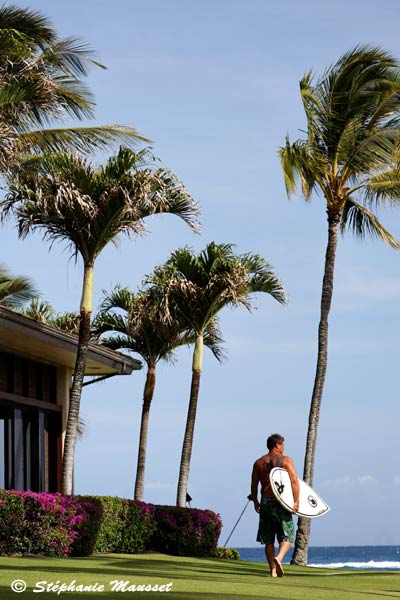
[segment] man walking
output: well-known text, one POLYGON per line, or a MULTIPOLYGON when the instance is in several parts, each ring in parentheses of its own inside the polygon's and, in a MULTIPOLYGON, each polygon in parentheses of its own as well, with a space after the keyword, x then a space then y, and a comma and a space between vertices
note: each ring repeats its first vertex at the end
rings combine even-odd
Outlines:
POLYGON ((299 485, 298 480, 292 459, 288 456, 284 456, 284 438, 279 434, 272 434, 267 440, 268 454, 261 457, 254 463, 251 482, 251 492, 255 510, 260 515, 257 541, 265 545, 265 554, 269 565, 271 577, 282 577, 284 573, 282 563, 284 557, 295 539, 295 531, 292 514, 283 507, 274 496, 270 481, 270 473, 273 468, 280 467, 288 471, 292 487, 294 502, 293 513, 297 513, 299 506, 299 485), (279 544, 279 550, 276 556, 274 547, 275 535, 279 544), (261 504, 258 500, 258 487, 261 483, 261 504))

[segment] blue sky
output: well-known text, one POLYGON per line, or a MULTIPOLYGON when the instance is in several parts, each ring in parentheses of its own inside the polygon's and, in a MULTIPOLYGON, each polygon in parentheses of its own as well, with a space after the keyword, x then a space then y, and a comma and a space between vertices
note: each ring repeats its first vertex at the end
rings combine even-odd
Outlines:
MULTIPOLYGON (((97 99, 96 122, 131 124, 154 141, 154 153, 182 179, 202 208, 203 232, 198 237, 174 217, 154 217, 148 222, 151 232, 147 237, 108 248, 96 263, 95 301, 116 282, 133 288, 177 247, 189 244, 200 251, 211 240, 236 243, 239 252, 259 252, 270 262, 286 286, 290 302, 284 309, 270 298, 256 298, 256 311, 227 310, 220 316, 229 357, 221 366, 206 353, 201 387, 189 487, 195 506, 219 511, 224 521, 223 544, 245 503, 253 461, 264 453, 266 436, 278 430, 286 437, 286 448, 301 475, 308 413, 315 367, 320 294, 326 238, 326 220, 322 202, 316 197, 307 205, 300 197, 287 202, 277 152, 287 132, 295 139, 305 125, 298 92, 298 81, 309 68, 319 73, 357 43, 380 44, 400 58, 397 1, 386 0, 378 5, 370 0, 337 1, 334 5, 313 1, 274 3, 261 0, 187 0, 53 2, 38 0, 28 5, 50 16, 63 35, 79 35, 96 49, 109 70, 91 72, 88 82, 97 99)), ((329 364, 318 439, 315 486, 333 510, 312 524, 312 545, 399 544, 400 516, 386 507, 398 505, 400 494, 400 470, 398 458, 398 342, 400 303, 400 255, 380 242, 360 242, 348 236, 339 241, 331 320, 329 364)), ((144 371, 86 388, 81 409, 89 430, 77 450, 76 488, 79 493, 113 494, 130 498, 133 493, 144 371)), ((145 499, 150 502, 174 503, 190 383, 191 351, 181 349, 175 367, 160 365, 150 424, 145 499)), ((44 295, 59 311, 77 309, 80 300, 81 264, 75 265, 61 246, 49 250, 36 235, 21 243, 11 224, 2 228, 0 260, 15 272, 30 274, 44 295)), ((250 506, 230 542, 234 546, 254 546, 258 518, 250 506)), ((400 211, 381 215, 388 228, 400 237, 400 211)))

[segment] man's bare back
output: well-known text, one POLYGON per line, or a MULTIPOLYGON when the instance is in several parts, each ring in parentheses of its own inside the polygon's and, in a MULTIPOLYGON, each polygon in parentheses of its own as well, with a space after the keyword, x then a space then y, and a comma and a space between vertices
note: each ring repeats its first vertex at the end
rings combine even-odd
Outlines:
POLYGON ((261 497, 273 498, 275 497, 272 490, 270 480, 270 472, 272 468, 279 467, 284 468, 288 471, 291 481, 295 500, 294 513, 298 510, 299 485, 296 473, 292 459, 288 456, 283 455, 283 444, 272 450, 265 455, 256 460, 253 467, 251 486, 251 490, 256 512, 259 512, 258 491, 259 482, 261 486, 261 497))
POLYGON ((253 470, 252 485, 253 483, 253 478, 257 480, 261 485, 261 497, 274 497, 271 486, 270 479, 270 472, 272 468, 279 467, 285 468, 283 464, 285 457, 269 453, 256 460, 254 464, 253 470))

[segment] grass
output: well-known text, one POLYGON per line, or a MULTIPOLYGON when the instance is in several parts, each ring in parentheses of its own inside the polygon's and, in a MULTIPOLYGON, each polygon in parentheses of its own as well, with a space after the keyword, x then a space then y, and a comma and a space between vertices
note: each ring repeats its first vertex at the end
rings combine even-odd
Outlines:
POLYGON ((199 559, 156 554, 134 555, 108 554, 86 558, 52 559, 37 557, 1 557, 0 562, 0 600, 55 598, 63 597, 72 600, 80 598, 102 598, 110 600, 132 597, 132 592, 111 591, 110 581, 116 580, 129 582, 127 586, 144 584, 161 586, 173 582, 171 592, 135 592, 133 598, 153 599, 166 597, 170 600, 369 600, 400 598, 400 573, 394 572, 348 571, 285 566, 285 576, 280 579, 268 578, 265 564, 219 559, 199 559), (40 596, 32 591, 38 581, 68 584, 74 580, 76 585, 104 585, 104 592, 71 592, 65 593, 45 592, 40 596), (26 593, 17 594, 11 591, 10 586, 15 579, 24 579, 28 585, 26 593))

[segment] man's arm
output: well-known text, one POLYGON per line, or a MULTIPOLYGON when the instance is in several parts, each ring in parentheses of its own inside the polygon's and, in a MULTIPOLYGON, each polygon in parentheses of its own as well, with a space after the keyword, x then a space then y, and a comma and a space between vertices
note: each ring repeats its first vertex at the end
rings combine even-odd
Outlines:
POLYGON ((254 505, 255 510, 258 514, 260 510, 260 504, 258 500, 258 488, 259 480, 258 471, 256 467, 256 463, 254 463, 253 468, 251 480, 251 493, 254 504, 254 505))
POLYGON ((293 509, 293 513, 297 513, 299 508, 299 498, 300 488, 297 475, 294 466, 292 459, 290 457, 286 456, 283 461, 283 467, 288 471, 291 483, 293 495, 294 503, 293 509))

